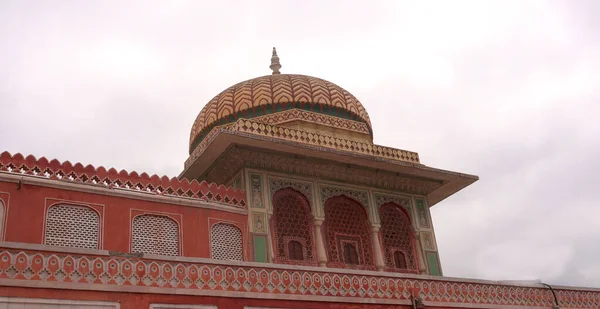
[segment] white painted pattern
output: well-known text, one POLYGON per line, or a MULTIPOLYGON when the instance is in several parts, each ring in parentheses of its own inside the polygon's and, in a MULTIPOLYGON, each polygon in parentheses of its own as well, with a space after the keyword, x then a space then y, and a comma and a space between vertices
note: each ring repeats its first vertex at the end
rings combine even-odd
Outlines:
POLYGON ((45 240, 45 244, 55 246, 81 248, 94 249, 98 249, 99 239, 99 225, 100 219, 98 213, 89 207, 61 204, 51 206, 48 210, 46 218, 45 240))
POLYGON ((211 305, 201 305, 181 304, 151 304, 149 309, 217 309, 217 306, 211 305))
POLYGON ((212 226, 211 231, 211 258, 219 260, 232 260, 243 261, 243 246, 242 233, 240 229, 232 224, 222 223, 217 223, 212 226))
POLYGON ((67 300, 63 299, 47 299, 31 298, 9 297, 0 297, 0 309, 20 309, 24 308, 31 309, 82 309, 80 308, 89 309, 119 309, 121 304, 112 302, 90 301, 67 300))
POLYGON ((132 229, 132 252, 160 255, 175 256, 179 256, 179 231, 177 221, 165 216, 145 214, 145 215, 136 216, 133 220, 132 229))

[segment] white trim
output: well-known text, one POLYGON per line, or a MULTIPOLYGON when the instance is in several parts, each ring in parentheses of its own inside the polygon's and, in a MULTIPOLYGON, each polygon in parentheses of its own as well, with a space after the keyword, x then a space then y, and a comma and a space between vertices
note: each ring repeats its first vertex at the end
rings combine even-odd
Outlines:
POLYGON ((77 308, 93 306, 102 306, 107 308, 111 308, 120 309, 120 303, 116 302, 94 301, 69 300, 67 299, 53 299, 33 298, 11 297, 0 297, 0 304, 28 304, 51 305, 59 305, 62 309, 64 305, 68 305, 77 306, 72 308, 77 308))
POLYGON ((211 305, 202 305, 182 304, 150 304, 150 305, 149 309, 217 309, 217 306, 211 305))
POLYGON ((248 210, 231 206, 227 204, 223 204, 211 202, 203 201, 187 197, 180 197, 165 195, 158 195, 154 193, 138 191, 134 191, 120 188, 107 188, 101 185, 81 183, 74 183, 57 180, 49 179, 28 175, 17 175, 4 172, 0 172, 0 181, 12 182, 17 183, 20 181, 25 184, 61 189, 104 195, 114 196, 140 200, 170 204, 182 206, 217 210, 227 212, 239 214, 247 214, 248 210))

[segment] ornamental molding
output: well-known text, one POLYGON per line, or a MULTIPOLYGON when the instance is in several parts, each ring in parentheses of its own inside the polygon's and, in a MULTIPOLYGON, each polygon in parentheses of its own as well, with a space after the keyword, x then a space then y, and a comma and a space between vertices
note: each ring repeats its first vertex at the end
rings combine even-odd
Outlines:
POLYGON ((313 198, 313 187, 312 183, 283 178, 273 177, 269 177, 269 185, 270 197, 272 198, 274 194, 278 191, 282 189, 290 188, 299 192, 303 194, 308 201, 312 210, 313 198))
POLYGON ((367 211, 370 214, 369 208, 370 209, 369 197, 368 191, 364 191, 356 189, 347 188, 335 186, 327 185, 319 185, 320 200, 321 206, 324 210, 324 206, 327 200, 330 198, 338 196, 345 196, 353 199, 361 204, 367 211))
MULTIPOLYGON (((552 292, 545 287, 529 286, 510 286, 489 281, 388 273, 299 266, 269 265, 262 263, 228 262, 219 264, 214 260, 158 257, 152 258, 129 258, 124 257, 72 254, 56 254, 48 252, 34 252, 0 248, 0 286, 8 286, 143 293, 191 295, 204 295, 224 297, 378 304, 409 304, 413 296, 419 296, 427 306, 470 308, 513 308, 552 307, 554 303, 552 292)), ((563 287, 554 287, 561 308, 598 308, 600 304, 600 290, 563 287)))
POLYGON ((117 189, 125 191, 164 196, 173 196, 218 203, 242 209, 246 209, 246 195, 244 191, 202 181, 172 178, 144 173, 139 174, 134 171, 130 172, 123 170, 119 172, 113 168, 107 169, 103 166, 97 167, 90 165, 85 166, 80 163, 73 164, 68 161, 61 162, 55 159, 49 160, 44 157, 38 158, 31 155, 25 157, 19 153, 13 155, 5 151, 0 154, 0 172, 20 176, 28 176, 32 178, 52 180, 58 182, 81 184, 91 187, 117 189))
POLYGON ((295 109, 288 110, 268 115, 252 118, 252 120, 265 123, 275 125, 297 120, 305 121, 311 123, 357 132, 357 133, 370 134, 369 128, 365 123, 317 113, 295 108, 295 109))
POLYGON ((438 181, 404 176, 399 174, 360 167, 348 167, 348 165, 333 161, 288 154, 265 150, 253 149, 238 146, 230 148, 227 152, 223 154, 220 160, 206 175, 206 179, 215 182, 225 182, 242 168, 250 168, 260 170, 266 170, 274 172, 343 183, 348 183, 388 191, 425 196, 443 185, 438 181))

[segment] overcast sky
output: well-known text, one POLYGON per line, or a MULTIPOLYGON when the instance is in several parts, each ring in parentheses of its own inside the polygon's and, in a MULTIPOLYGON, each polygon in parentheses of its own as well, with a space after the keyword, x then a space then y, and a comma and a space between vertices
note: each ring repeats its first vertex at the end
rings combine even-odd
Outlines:
POLYGON ((239 81, 268 74, 272 47, 277 46, 284 72, 311 75, 332 81, 353 93, 365 105, 373 124, 376 143, 417 152, 425 165, 479 175, 480 181, 432 208, 443 271, 448 276, 493 279, 540 279, 550 283, 600 287, 600 162, 600 0, 550 1, 519 0, 479 1, 260 1, 45 1, 1 0, 0 5, 0 144, 2 150, 150 173, 178 175, 188 154, 189 130, 199 110, 218 92, 239 81))

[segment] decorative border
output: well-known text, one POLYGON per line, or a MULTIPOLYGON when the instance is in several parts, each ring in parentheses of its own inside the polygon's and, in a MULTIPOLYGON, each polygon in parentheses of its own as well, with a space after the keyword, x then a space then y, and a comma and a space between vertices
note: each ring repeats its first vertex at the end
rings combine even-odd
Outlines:
POLYGON ((379 208, 383 205, 387 203, 393 203, 405 209, 410 221, 414 228, 416 224, 414 219, 412 218, 413 214, 410 197, 396 195, 392 195, 374 192, 373 191, 373 196, 376 208, 377 209, 375 219, 376 223, 380 223, 379 208))
POLYGON ((437 251, 436 246, 432 233, 423 231, 419 234, 421 234, 421 238, 422 244, 424 250, 433 251, 437 251))
MULTIPOLYGON (((553 307, 554 301, 551 290, 542 287, 501 285, 490 282, 478 282, 467 279, 460 281, 450 278, 355 271, 351 273, 342 273, 335 269, 326 269, 293 267, 279 268, 275 265, 268 266, 261 263, 244 263, 214 264, 210 262, 171 261, 142 258, 133 258, 75 254, 58 254, 7 249, 0 249, 0 285, 77 290, 90 290, 189 295, 204 295, 243 298, 276 299, 291 299, 301 301, 315 301, 378 304, 410 304, 411 297, 419 296, 426 306, 434 305, 445 307, 512 308, 553 307)), ((600 304, 600 290, 554 287, 561 308, 598 308, 600 304)))
POLYGON ((263 174, 255 173, 249 173, 249 197, 250 207, 255 208, 265 208, 264 201, 263 178, 263 174))
POLYGON ((372 223, 373 215, 371 209, 371 205, 369 201, 369 195, 368 191, 361 190, 335 186, 319 184, 319 198, 320 204, 319 206, 322 214, 324 214, 324 210, 325 204, 327 200, 333 197, 340 196, 345 196, 354 200, 360 204, 364 207, 369 219, 372 223))
POLYGON ((425 200, 421 198, 415 198, 415 202, 417 214, 417 219, 418 223, 421 228, 431 228, 430 218, 429 213, 429 211, 425 203, 425 200))
POLYGON ((74 206, 85 207, 89 208, 98 214, 99 219, 98 234, 98 249, 103 249, 104 245, 104 227, 105 205, 103 204, 91 203, 83 201, 78 201, 61 199, 51 198, 46 197, 45 202, 43 218, 43 223, 41 239, 45 245, 45 241, 48 210, 52 207, 58 205, 69 205, 74 206))
POLYGON ((255 233, 266 234, 267 232, 267 223, 266 214, 261 212, 253 212, 252 215, 252 224, 253 232, 255 233))
POLYGON ((343 129, 359 133, 366 134, 371 138, 371 133, 366 123, 331 116, 294 108, 289 110, 253 118, 251 119, 268 124, 276 125, 298 120, 305 121, 307 122, 326 126, 339 129, 343 129))
POLYGON ((276 192, 282 189, 290 188, 304 195, 304 196, 308 201, 312 212, 314 213, 315 211, 313 203, 313 184, 310 182, 300 181, 292 179, 268 176, 269 200, 271 201, 269 209, 272 210, 272 198, 276 192))
POLYGON ((0 172, 23 176, 54 180, 63 182, 82 183, 88 185, 107 188, 120 189, 125 191, 140 192, 158 195, 175 196, 201 200, 229 205, 239 208, 246 209, 246 199, 245 192, 213 183, 209 184, 205 181, 199 182, 195 180, 189 181, 185 179, 169 178, 165 176, 149 175, 145 173, 129 172, 123 170, 119 172, 113 168, 107 169, 101 166, 97 168, 91 165, 84 166, 80 163, 73 164, 68 161, 62 162, 55 159, 50 161, 44 157, 38 159, 31 155, 25 157, 19 153, 12 155, 6 151, 0 154, 0 172))

